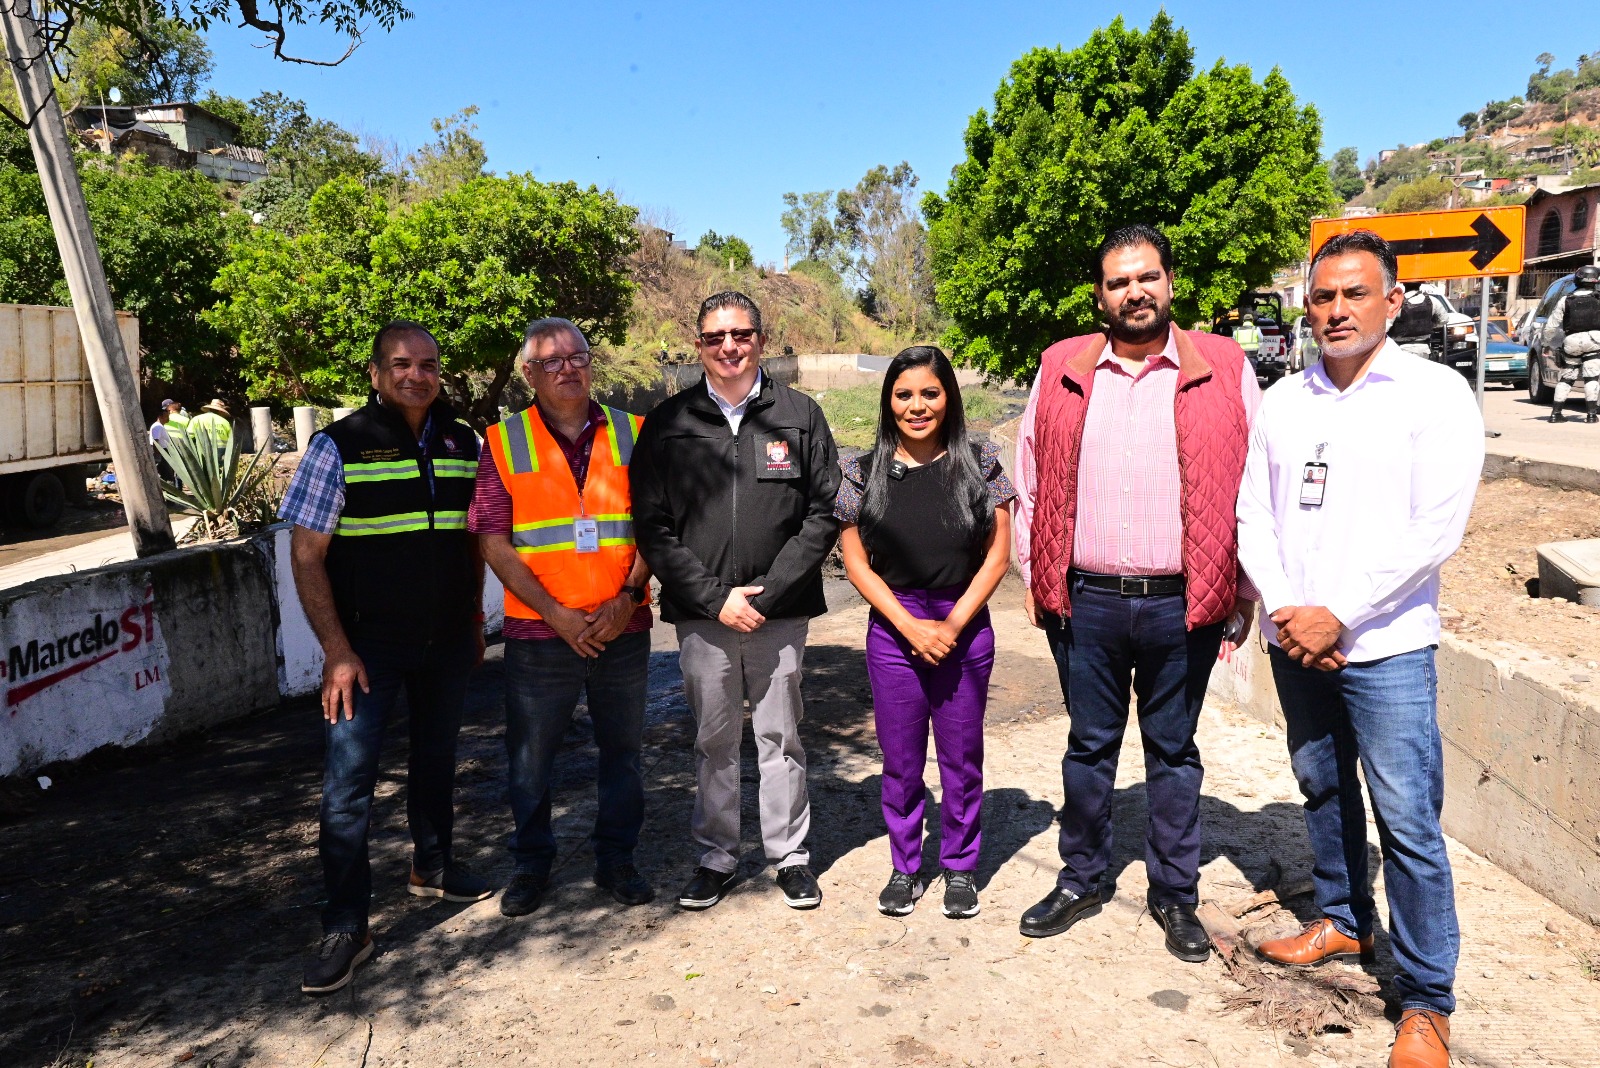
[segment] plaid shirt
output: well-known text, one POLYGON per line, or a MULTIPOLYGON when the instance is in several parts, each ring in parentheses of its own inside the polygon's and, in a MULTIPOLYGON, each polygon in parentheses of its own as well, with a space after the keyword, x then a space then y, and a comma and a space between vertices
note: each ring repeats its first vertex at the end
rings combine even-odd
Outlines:
MULTIPOLYGON (((333 534, 344 506, 343 461, 337 447, 326 434, 317 434, 311 440, 294 474, 279 508, 279 517, 316 533, 333 534)), ((424 425, 421 441, 425 456, 431 430, 431 412, 424 425)), ((432 486, 431 467, 429 472, 430 490, 432 486)))

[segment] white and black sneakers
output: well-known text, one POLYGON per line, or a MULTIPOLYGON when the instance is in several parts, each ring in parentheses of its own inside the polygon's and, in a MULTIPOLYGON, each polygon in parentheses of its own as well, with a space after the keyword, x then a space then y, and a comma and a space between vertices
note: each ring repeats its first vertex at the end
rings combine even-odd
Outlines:
POLYGON ((912 912, 916 903, 926 891, 928 885, 919 873, 907 873, 895 870, 879 896, 877 909, 885 916, 905 916, 912 912))

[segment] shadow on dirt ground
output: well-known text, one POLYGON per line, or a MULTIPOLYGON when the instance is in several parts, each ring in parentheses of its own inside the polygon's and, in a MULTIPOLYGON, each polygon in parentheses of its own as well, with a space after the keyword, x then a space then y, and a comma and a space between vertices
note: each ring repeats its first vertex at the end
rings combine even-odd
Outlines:
MULTIPOLYGON (((440 998, 533 940, 555 948, 551 974, 584 980, 629 959, 621 953, 663 939, 715 939, 717 924, 676 911, 671 902, 697 859, 686 830, 693 797, 692 728, 668 628, 657 627, 646 722, 647 824, 637 860, 660 893, 651 906, 622 911, 592 885, 587 835, 594 817, 595 752, 583 710, 568 732, 554 787, 559 858, 546 905, 518 921, 459 919, 466 906, 421 903, 404 892, 410 842, 404 819, 404 750, 397 740, 386 753, 373 814, 374 932, 381 948, 358 982, 332 998, 313 1002, 297 992, 302 954, 316 941, 321 890, 316 841, 322 741, 318 709, 304 700, 161 749, 93 758, 49 771, 56 783, 4 826, 5 860, 0 872, 0 1064, 30 1066, 127 1055, 220 1065, 252 1063, 268 1024, 319 1035, 337 1023, 359 1041, 363 1019, 380 1010, 416 1026, 439 1024, 440 998)), ((862 654, 836 627, 806 649, 806 740, 813 811, 812 855, 819 872, 885 833, 878 800, 880 766, 862 654)), ((460 858, 501 886, 510 875, 502 708, 503 659, 495 646, 471 687, 460 745, 456 839, 460 858)), ((1250 813, 1208 796, 1204 861, 1226 854, 1255 882, 1272 864, 1305 871, 1310 858, 1267 850, 1304 847, 1298 805, 1276 803, 1250 813)), ((1059 798, 994 784, 985 793, 981 887, 1054 821, 1059 798)), ((1007 746, 1011 725, 1057 720, 1063 745, 1066 724, 1049 661, 1008 655, 996 670, 990 745, 1007 746)), ((1144 790, 1137 786, 1116 793, 1114 874, 1143 861, 1144 790)), ((747 854, 733 895, 778 895, 759 851, 747 854)), ((755 752, 746 732, 742 823, 748 844, 756 831, 755 752)), ((938 806, 930 795, 927 863, 936 867, 938 806)), ((485 1044, 518 1020, 482 1020, 485 1044)), ((876 916, 866 895, 845 913, 876 916)), ((405 738, 400 709, 390 737, 405 738)), ((1049 891, 1049 875, 1041 868, 1039 894, 1049 891)))

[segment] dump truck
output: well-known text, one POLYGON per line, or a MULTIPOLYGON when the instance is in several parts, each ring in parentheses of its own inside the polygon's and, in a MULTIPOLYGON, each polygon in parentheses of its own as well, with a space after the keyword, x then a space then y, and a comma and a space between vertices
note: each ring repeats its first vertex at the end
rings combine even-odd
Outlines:
MULTIPOLYGON (((81 495, 93 467, 111 460, 75 313, 69 308, 0 303, 0 518, 7 527, 50 527, 60 519, 69 495, 81 495)), ((117 312, 118 328, 136 380, 138 376, 139 322, 131 313, 117 312)))

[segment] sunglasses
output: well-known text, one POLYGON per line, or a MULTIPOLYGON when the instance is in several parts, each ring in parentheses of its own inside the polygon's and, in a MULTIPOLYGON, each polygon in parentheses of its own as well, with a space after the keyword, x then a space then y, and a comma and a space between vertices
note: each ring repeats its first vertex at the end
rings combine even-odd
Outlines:
POLYGON ((545 372, 554 374, 559 372, 565 364, 575 369, 581 369, 590 365, 592 361, 592 352, 585 350, 564 356, 557 356, 539 360, 530 361, 541 366, 545 372))
POLYGON ((699 333, 698 337, 701 344, 710 347, 720 347, 724 342, 726 338, 731 337, 739 345, 748 344, 758 333, 754 328, 740 328, 729 330, 699 333))

